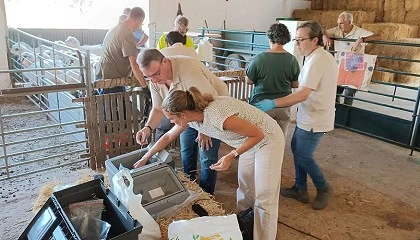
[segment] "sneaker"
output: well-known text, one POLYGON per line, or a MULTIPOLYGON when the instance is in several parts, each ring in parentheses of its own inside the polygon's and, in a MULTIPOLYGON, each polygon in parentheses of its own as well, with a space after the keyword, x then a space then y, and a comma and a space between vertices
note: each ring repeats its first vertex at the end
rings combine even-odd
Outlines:
POLYGON ((295 186, 294 186, 290 188, 281 188, 280 190, 280 194, 283 196, 288 198, 292 198, 297 200, 300 202, 305 203, 309 203, 308 191, 306 190, 301 190, 299 189, 295 186))
POLYGON ((313 203, 312 204, 312 208, 315 210, 321 210, 327 207, 328 205, 328 203, 331 197, 333 192, 331 187, 329 185, 326 189, 317 191, 317 194, 315 199, 313 203))

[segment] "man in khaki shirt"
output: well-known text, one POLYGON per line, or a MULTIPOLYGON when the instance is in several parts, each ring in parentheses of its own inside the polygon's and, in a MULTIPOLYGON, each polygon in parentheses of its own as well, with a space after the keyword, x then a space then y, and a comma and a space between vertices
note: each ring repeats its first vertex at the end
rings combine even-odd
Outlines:
MULTIPOLYGON (((163 100, 168 96, 171 91, 178 90, 187 90, 191 87, 196 87, 204 94, 210 94, 214 96, 228 96, 228 87, 197 59, 185 56, 181 56, 165 57, 158 49, 148 49, 141 52, 138 56, 137 61, 144 76, 150 80, 150 87, 153 106, 145 127, 138 132, 136 137, 139 144, 145 144, 145 140, 151 135, 153 129, 157 127, 164 116, 161 107, 163 100)), ((200 186, 208 193, 213 194, 216 180, 216 172, 210 169, 210 166, 218 161, 218 151, 220 144, 220 140, 210 138, 200 134, 193 128, 189 128, 180 135, 181 145, 181 155, 184 172, 190 175, 191 180, 196 180, 197 164, 197 148, 200 153, 201 171, 200 186)))

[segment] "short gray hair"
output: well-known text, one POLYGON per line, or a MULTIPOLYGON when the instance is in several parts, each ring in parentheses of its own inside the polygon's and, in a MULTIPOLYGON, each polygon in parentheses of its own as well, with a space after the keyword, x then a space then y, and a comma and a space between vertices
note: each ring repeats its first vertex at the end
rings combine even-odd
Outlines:
POLYGON ((309 38, 312 39, 316 37, 318 38, 318 40, 317 45, 322 46, 324 46, 323 41, 323 30, 319 22, 315 21, 308 21, 296 28, 298 29, 302 28, 306 28, 309 29, 309 38))
POLYGON ((340 13, 339 18, 342 17, 343 17, 345 21, 350 21, 351 25, 353 22, 353 15, 349 12, 343 11, 345 12, 340 13))
POLYGON ((164 57, 164 56, 159 50, 155 49, 147 49, 143 50, 138 54, 137 59, 136 61, 140 68, 147 69, 149 68, 152 61, 161 61, 164 57))
POLYGON ((184 16, 178 15, 174 21, 174 26, 177 26, 182 25, 187 26, 189 25, 189 21, 188 18, 187 18, 184 16))

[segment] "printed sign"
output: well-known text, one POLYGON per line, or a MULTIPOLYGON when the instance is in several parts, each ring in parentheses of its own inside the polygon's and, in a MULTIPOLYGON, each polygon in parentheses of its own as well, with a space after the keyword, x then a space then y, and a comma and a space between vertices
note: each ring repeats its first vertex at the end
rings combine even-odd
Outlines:
POLYGON ((335 55, 337 63, 339 67, 339 75, 337 84, 343 86, 348 86, 362 90, 368 90, 368 86, 371 80, 377 56, 373 55, 364 54, 349 52, 337 52, 335 55))

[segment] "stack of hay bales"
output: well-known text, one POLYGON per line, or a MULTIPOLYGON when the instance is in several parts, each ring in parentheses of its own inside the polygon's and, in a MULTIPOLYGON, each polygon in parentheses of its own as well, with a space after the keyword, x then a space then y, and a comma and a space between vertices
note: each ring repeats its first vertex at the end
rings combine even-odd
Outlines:
MULTIPOLYGON (((344 11, 350 11, 354 16, 354 24, 375 33, 381 34, 381 40, 390 41, 420 44, 420 39, 418 39, 420 32, 420 0, 316 0, 312 0, 311 5, 312 10, 295 10, 292 17, 304 20, 317 20, 327 29, 337 26, 336 22, 339 14, 344 11)), ((373 44, 369 44, 366 48, 366 53, 381 56, 420 60, 420 47, 407 47, 391 45, 373 44)), ((376 67, 391 71, 392 70, 417 74, 420 74, 420 63, 382 59, 378 58, 376 67)), ((380 71, 374 71, 373 79, 388 82, 395 82, 413 85, 420 83, 420 78, 416 77, 380 71)))
MULTIPOLYGON (((320 22, 324 28, 328 29, 337 26, 337 21, 338 15, 343 11, 339 10, 325 11, 316 10, 298 9, 293 12, 293 18, 299 19, 303 21, 312 20, 316 20, 320 22)), ((372 11, 350 11, 353 15, 354 19, 353 21, 355 25, 360 25, 363 23, 374 23, 376 14, 372 11)))
MULTIPOLYGON (((415 60, 420 60, 420 47, 399 46, 391 45, 381 45, 377 44, 372 46, 368 53, 380 56, 383 56, 399 58, 415 60)), ((376 66, 388 69, 392 69, 398 71, 417 74, 420 74, 420 63, 403 61, 392 60, 384 59, 378 59, 376 66)), ((394 82, 406 84, 411 85, 417 85, 420 83, 420 79, 419 77, 397 74, 394 79, 394 82)), ((395 40, 396 42, 420 44, 420 38, 404 38, 395 40)))
POLYGON ((375 20, 379 22, 383 20, 383 16, 384 2, 383 0, 312 0, 311 5, 311 10, 336 10, 345 11, 343 10, 352 11, 371 11, 376 12, 376 16, 375 20))
POLYGON ((416 25, 411 25, 399 23, 364 23, 360 26, 363 28, 374 33, 381 34, 381 40, 388 41, 393 41, 398 39, 409 38, 416 38, 418 35, 419 27, 416 25))

